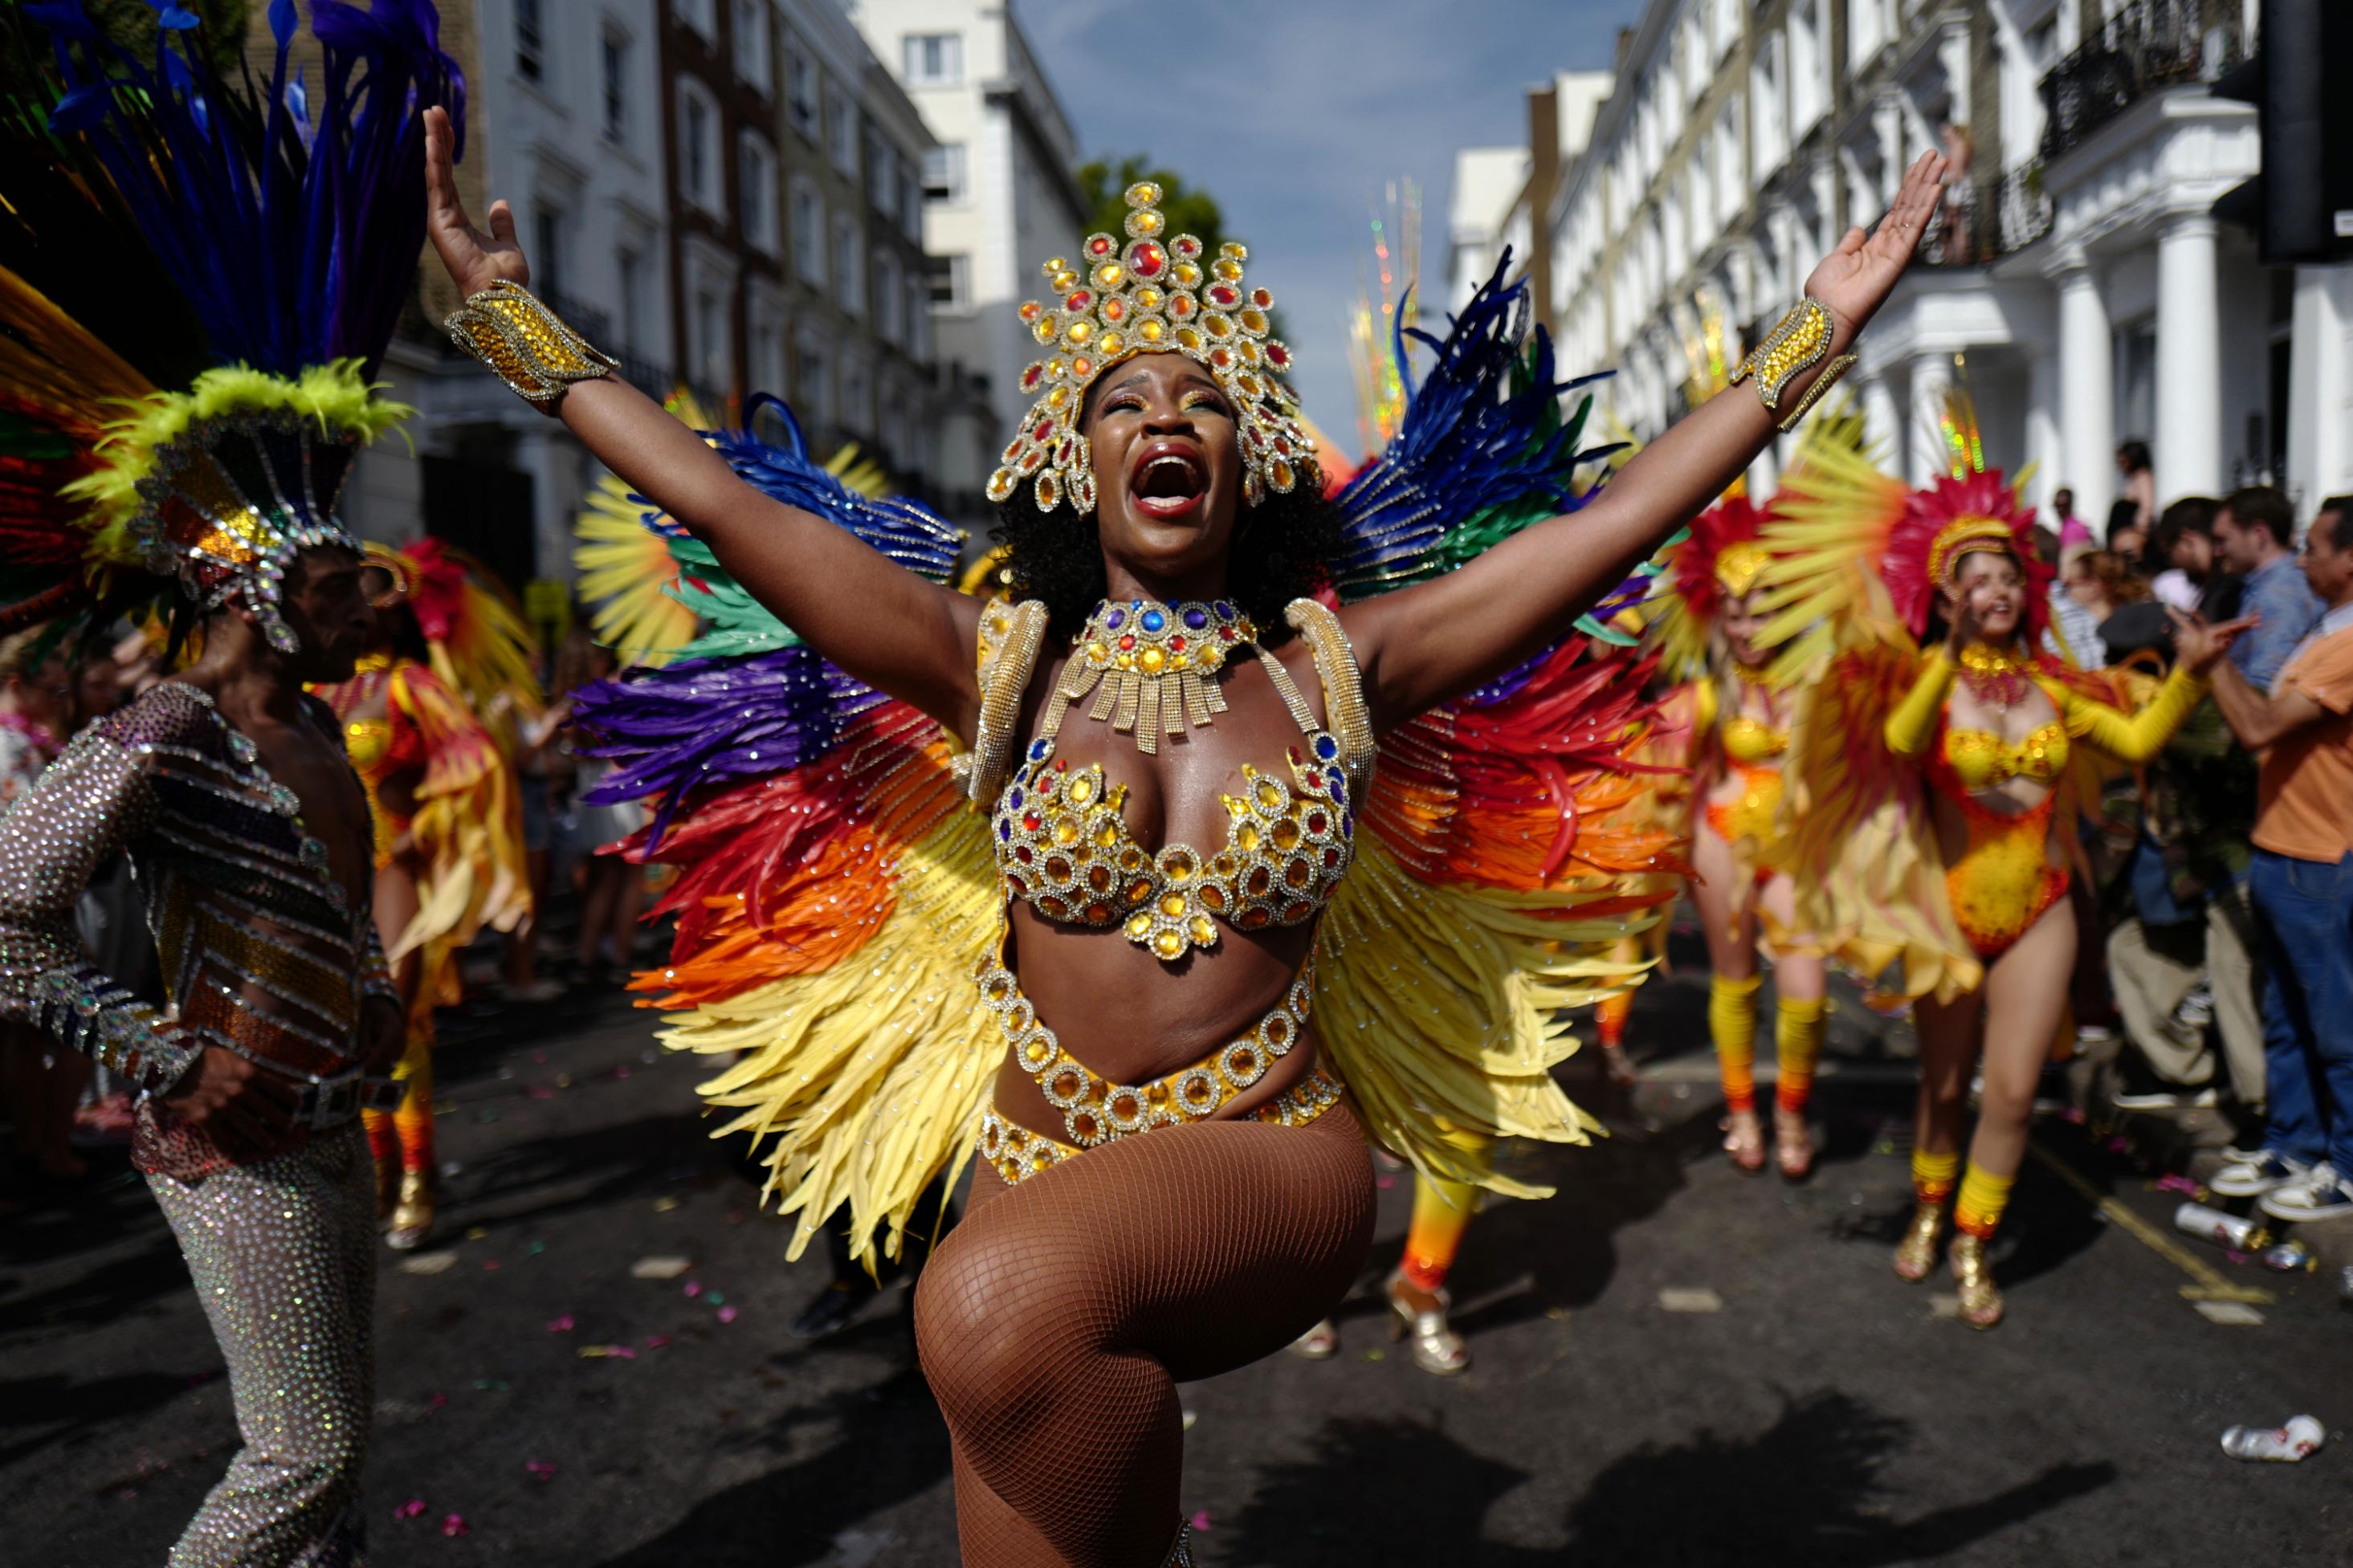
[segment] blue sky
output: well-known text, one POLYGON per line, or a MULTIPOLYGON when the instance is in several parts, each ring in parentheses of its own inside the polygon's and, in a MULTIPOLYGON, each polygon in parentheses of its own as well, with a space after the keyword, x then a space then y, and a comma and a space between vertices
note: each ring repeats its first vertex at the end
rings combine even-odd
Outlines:
POLYGON ((1346 320, 1370 253, 1367 220, 1388 181, 1411 175, 1423 187, 1423 275, 1441 279, 1451 162, 1458 147, 1525 142, 1525 89, 1557 70, 1607 68, 1614 58, 1616 30, 1639 16, 1640 0, 1207 0, 1172 10, 1085 0, 1015 0, 1016 10, 1072 120, 1084 156, 1139 152, 1209 190, 1221 204, 1229 235, 1251 246, 1250 280, 1273 289, 1302 364, 1294 382, 1311 416, 1343 447, 1356 445, 1356 401, 1346 359, 1346 320), (1220 70, 1198 47, 1212 41, 1229 47, 1234 63, 1220 70))

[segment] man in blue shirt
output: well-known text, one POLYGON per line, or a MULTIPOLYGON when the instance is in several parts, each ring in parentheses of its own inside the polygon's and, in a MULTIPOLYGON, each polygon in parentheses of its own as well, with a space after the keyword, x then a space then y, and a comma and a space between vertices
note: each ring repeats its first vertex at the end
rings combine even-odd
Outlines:
POLYGON ((2243 577, 2243 594, 2237 614, 2260 616, 2260 623, 2239 637, 2228 655, 2255 690, 2267 693, 2284 664, 2321 617, 2326 608, 2306 582, 2294 556, 2294 514, 2284 493, 2272 486, 2244 487, 2231 495, 2215 516, 2212 531, 2214 552, 2224 570, 2243 577))

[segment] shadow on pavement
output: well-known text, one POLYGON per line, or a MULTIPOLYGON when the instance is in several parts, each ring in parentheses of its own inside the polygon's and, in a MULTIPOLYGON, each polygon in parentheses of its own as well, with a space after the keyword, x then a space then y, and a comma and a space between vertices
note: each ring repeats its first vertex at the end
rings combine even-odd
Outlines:
MULTIPOLYGON (((816 1404, 796 1408, 759 1431, 734 1439, 731 1447, 785 1451, 799 1445, 807 1432, 833 1430, 836 1439, 816 1457, 770 1471, 706 1498, 663 1534, 603 1562, 600 1568, 670 1568, 691 1562, 697 1568, 784 1568, 823 1562, 836 1553, 835 1538, 884 1510, 934 1488, 951 1469, 947 1433, 917 1368, 909 1363, 878 1384, 843 1390, 816 1404)), ((886 1550, 880 1562, 903 1561, 886 1550)))
POLYGON ((1442 1433, 1400 1420, 1330 1421, 1314 1444, 1314 1458, 1268 1468, 1257 1493, 1214 1536, 1221 1560, 1240 1567, 1305 1568, 1388 1561, 1399 1540, 1443 1547, 1439 1561, 1469 1568, 1525 1568, 1567 1562, 1641 1563, 1648 1568, 1720 1568, 1721 1564, 1767 1560, 1858 1568, 1938 1559, 2113 1483, 2118 1472, 2107 1463, 2061 1465, 1987 1499, 1902 1520, 1887 1504, 1881 1469, 1912 1443, 1912 1426, 1841 1392, 1820 1391, 1789 1402, 1773 1426, 1751 1437, 1725 1437, 1704 1428, 1688 1443, 1641 1449, 1609 1465, 1568 1512, 1567 1547, 1517 1547, 1482 1541, 1487 1512, 1530 1476, 1507 1463, 1469 1450, 1442 1433))

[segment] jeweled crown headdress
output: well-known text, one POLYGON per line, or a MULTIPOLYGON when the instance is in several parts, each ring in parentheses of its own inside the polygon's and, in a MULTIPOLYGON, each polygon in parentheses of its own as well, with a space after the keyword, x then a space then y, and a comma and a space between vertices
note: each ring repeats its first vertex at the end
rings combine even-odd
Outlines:
POLYGON ((1247 504, 1318 479, 1314 444, 1300 420, 1296 400, 1282 378, 1293 365, 1290 349, 1271 334, 1271 292, 1245 285, 1246 247, 1229 241, 1205 263, 1203 242, 1189 234, 1163 238, 1162 187, 1147 180, 1126 189, 1125 247, 1104 232, 1087 237, 1078 264, 1058 256, 1042 266, 1058 300, 1024 302, 1019 314, 1047 355, 1025 368, 1019 385, 1038 399, 1006 447, 987 489, 992 501, 1005 501, 1027 482, 1040 510, 1050 511, 1066 500, 1082 516, 1097 505, 1089 441, 1079 426, 1086 390, 1106 369, 1143 353, 1180 353, 1208 370, 1234 406, 1239 426, 1247 504))

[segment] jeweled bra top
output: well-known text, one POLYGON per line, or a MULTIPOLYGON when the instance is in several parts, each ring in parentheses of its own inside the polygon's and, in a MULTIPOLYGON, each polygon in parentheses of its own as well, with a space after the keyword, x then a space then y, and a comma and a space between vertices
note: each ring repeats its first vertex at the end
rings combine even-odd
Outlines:
POLYGON ((1252 625, 1227 603, 1170 606, 1137 600, 1100 607, 1082 635, 1033 738, 997 799, 991 837, 1006 889, 1051 922, 1124 930, 1128 939, 1169 963, 1218 942, 1220 920, 1244 931, 1303 924, 1326 904, 1353 858, 1352 767, 1371 755, 1356 668, 1335 617, 1313 601, 1299 601, 1287 617, 1308 637, 1337 730, 1362 727, 1362 741, 1352 747, 1320 725, 1282 664, 1258 645, 1252 625), (1158 734, 1208 722, 1226 707, 1211 678, 1243 647, 1254 653, 1303 732, 1303 742, 1287 750, 1290 781, 1244 763, 1241 793, 1220 795, 1229 819, 1225 845, 1216 853, 1173 842, 1153 855, 1134 841, 1124 820, 1126 787, 1107 783, 1101 764, 1074 767, 1056 754, 1060 729, 1073 702, 1095 691, 1090 717, 1109 720, 1149 754, 1158 734))

